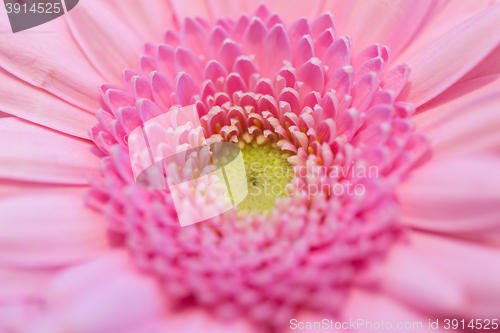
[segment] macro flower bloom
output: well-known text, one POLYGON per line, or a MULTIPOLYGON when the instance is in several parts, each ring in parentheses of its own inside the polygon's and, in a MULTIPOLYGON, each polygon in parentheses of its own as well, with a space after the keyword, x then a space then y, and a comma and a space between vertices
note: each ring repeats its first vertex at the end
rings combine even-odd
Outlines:
MULTIPOLYGON (((24 33, 0 34, 0 329, 7 332, 80 332, 84 333, 189 332, 279 332, 329 318, 331 324, 362 320, 355 332, 378 330, 363 323, 422 323, 420 331, 430 330, 429 320, 457 319, 494 320, 500 311, 500 156, 500 5, 490 1, 343 0, 333 1, 180 1, 85 0, 63 17, 24 33), (227 211, 219 203, 220 194, 212 182, 198 181, 182 200, 182 211, 176 210, 170 189, 150 189, 137 185, 132 172, 129 135, 139 127, 163 137, 169 145, 158 145, 156 151, 182 154, 181 162, 171 170, 178 178, 198 176, 200 166, 181 153, 184 149, 221 142, 237 144, 243 155, 249 194, 243 203, 227 211), (145 124, 159 116, 193 106, 201 125, 184 124, 166 129, 145 124), (181 213, 193 217, 202 197, 217 216, 184 228, 179 225, 181 213)), ((4 32, 9 28, 4 10, 0 21, 4 32)))

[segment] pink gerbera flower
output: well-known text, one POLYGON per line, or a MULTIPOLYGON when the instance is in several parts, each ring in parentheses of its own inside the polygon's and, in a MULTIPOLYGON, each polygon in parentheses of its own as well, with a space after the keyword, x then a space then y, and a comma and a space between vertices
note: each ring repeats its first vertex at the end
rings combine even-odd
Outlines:
MULTIPOLYGON (((457 328, 464 330, 472 319, 488 320, 493 329, 500 309, 499 267, 500 259, 500 134, 500 6, 488 1, 270 1, 264 5, 248 1, 107 1, 85 0, 63 17, 22 34, 0 34, 0 330, 7 332, 80 332, 84 333, 189 332, 261 332, 305 328, 339 329, 356 322, 356 331, 405 328, 430 332, 429 319, 444 329, 445 319, 464 319, 457 328), (229 211, 219 199, 222 191, 210 180, 194 181, 203 167, 181 153, 186 149, 220 142, 237 144, 241 150, 249 195, 229 211), (181 152, 174 167, 165 163, 163 170, 175 179, 189 178, 193 185, 175 205, 172 190, 137 185, 134 173, 134 129, 163 138, 153 150, 167 155, 181 152), (195 116, 166 129, 149 123, 159 116, 193 106, 195 116), (199 221, 202 200, 213 217, 194 225, 180 227, 183 218, 199 221)), ((6 13, 2 10, 1 29, 9 30, 6 13)))

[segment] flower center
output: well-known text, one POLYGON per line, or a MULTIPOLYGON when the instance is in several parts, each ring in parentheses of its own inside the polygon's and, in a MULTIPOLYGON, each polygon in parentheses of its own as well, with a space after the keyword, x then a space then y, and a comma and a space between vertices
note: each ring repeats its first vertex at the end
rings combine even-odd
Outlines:
POLYGON ((242 151, 247 177, 248 195, 238 207, 239 212, 249 212, 253 210, 257 210, 262 213, 273 208, 277 198, 288 196, 287 187, 292 178, 292 166, 288 163, 287 159, 290 155, 282 151, 275 145, 270 144, 258 145, 255 141, 249 144, 240 143, 242 151))
POLYGON ((147 45, 140 61, 140 74, 127 70, 122 73, 127 90, 118 90, 109 85, 100 86, 107 107, 96 112, 99 123, 90 129, 89 136, 106 155, 101 166, 102 176, 93 179, 88 204, 108 216, 111 231, 122 235, 135 264, 161 279, 170 300, 180 306, 196 304, 221 317, 247 316, 257 324, 276 328, 283 327, 298 310, 317 310, 336 316, 351 286, 376 284, 378 274, 377 265, 400 234, 398 202, 393 188, 428 148, 427 140, 417 133, 410 117, 416 109, 413 105, 397 98, 408 77, 409 67, 400 64, 389 71, 389 49, 376 43, 355 56, 351 56, 352 40, 347 36, 336 36, 333 16, 327 12, 310 24, 304 17, 286 28, 277 16, 242 16, 235 22, 221 18, 212 29, 204 20, 187 18, 179 31, 167 30, 163 43, 157 46, 147 45), (243 163, 228 163, 224 173, 190 182, 203 170, 180 160, 179 179, 185 176, 191 180, 178 185, 183 199, 177 201, 171 189, 146 189, 138 186, 130 167, 132 158, 151 162, 150 155, 130 155, 129 133, 140 127, 167 141, 168 147, 159 144, 152 152, 173 155, 184 143, 195 148, 203 143, 237 143, 241 148, 243 163), (178 110, 192 105, 200 125, 188 131, 177 125, 167 129, 147 125, 149 120, 178 110), (227 209, 243 191, 246 181, 248 194, 237 210, 227 209), (203 222, 181 228, 181 213, 203 222), (243 164, 246 176, 229 169, 243 164), (215 179, 230 185, 224 192, 215 179), (200 219, 206 211, 212 218, 200 219))

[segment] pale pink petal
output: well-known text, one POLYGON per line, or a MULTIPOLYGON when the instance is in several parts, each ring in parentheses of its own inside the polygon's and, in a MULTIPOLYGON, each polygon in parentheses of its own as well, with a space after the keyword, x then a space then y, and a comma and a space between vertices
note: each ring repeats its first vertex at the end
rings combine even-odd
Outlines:
POLYGON ((71 137, 15 118, 2 118, 0 122, 0 177, 3 178, 65 184, 87 184, 89 174, 98 172, 99 162, 102 155, 93 144, 88 141, 71 137))
POLYGON ((500 286, 497 278, 500 273, 500 250, 491 248, 461 240, 418 232, 412 232, 409 236, 409 242, 412 249, 424 257, 425 262, 441 272, 445 275, 453 278, 457 284, 461 285, 465 289, 467 296, 467 303, 462 316, 468 318, 479 318, 496 317, 500 308, 500 286))
POLYGON ((449 88, 438 96, 417 109, 417 113, 412 118, 412 119, 418 128, 424 127, 436 119, 445 114, 459 105, 466 104, 483 96, 485 96, 495 91, 500 91, 500 75, 489 75, 491 76, 482 77, 458 84, 456 84, 449 88))
POLYGON ((206 18, 213 18, 212 8, 208 5, 208 1, 202 0, 171 0, 169 2, 172 10, 176 17, 177 22, 181 23, 186 17, 193 17, 200 16, 206 18))
POLYGON ((141 37, 145 40, 156 42, 160 41, 165 27, 172 18, 168 17, 173 15, 168 1, 153 1, 139 2, 135 0, 108 0, 117 10, 122 12, 126 17, 128 22, 130 22, 130 26, 137 30, 141 33, 141 37))
POLYGON ((500 74, 500 45, 494 50, 474 68, 456 83, 460 83, 464 82, 485 76, 496 74, 500 74))
POLYGON ((395 300, 385 294, 354 289, 349 295, 348 302, 343 308, 343 317, 340 321, 351 321, 357 324, 352 327, 361 333, 367 332, 396 331, 405 331, 404 323, 405 324, 410 322, 408 332, 445 332, 440 324, 440 329, 429 329, 429 316, 415 310, 401 302, 395 300), (382 320, 385 324, 384 329, 380 327, 382 320), (373 325, 375 322, 379 324, 379 328, 373 325), (388 328, 388 323, 391 323, 392 328, 388 328), (399 322, 403 325, 398 327, 399 322), (372 323, 371 328, 368 322, 372 323), (358 322, 361 325, 357 326, 358 322))
POLYGON ((431 141, 434 155, 475 152, 500 152, 500 111, 498 107, 500 100, 500 90, 497 89, 483 96, 480 96, 461 105, 456 106, 439 117, 425 125, 420 127, 421 132, 427 134, 431 141))
POLYGON ((290 40, 283 26, 281 25, 276 25, 268 33, 264 40, 262 50, 262 60, 263 64, 262 69, 263 74, 268 77, 273 77, 280 68, 284 66, 284 61, 286 60, 290 61, 292 58, 292 52, 290 40))
POLYGON ((424 311, 436 314, 451 315, 449 314, 460 315, 466 305, 467 299, 466 291, 452 276, 444 274, 441 270, 437 270, 426 262, 426 257, 412 250, 411 245, 401 241, 401 243, 393 246, 383 264, 383 281, 382 286, 383 290, 404 302, 412 305, 424 311))
POLYGON ((452 231, 461 231, 482 230, 500 226, 500 185, 500 175, 498 171, 500 167, 500 157, 491 155, 461 155, 434 159, 419 169, 413 170, 409 178, 398 186, 397 192, 401 206, 402 222, 411 226, 428 230, 445 232, 452 231))
POLYGON ((400 51, 419 29, 422 23, 427 17, 433 2, 428 0, 424 1, 399 0, 383 1, 372 1, 368 2, 361 0, 356 1, 352 1, 338 22, 338 29, 341 35, 350 35, 356 41, 353 45, 353 53, 356 55, 369 45, 376 43, 387 45, 395 55, 400 51))
MULTIPOLYGON (((267 3, 272 13, 273 12, 277 12, 287 25, 289 25, 294 21, 302 17, 305 17, 309 19, 313 19, 322 13, 323 1, 319 0, 303 1, 295 1, 291 2, 286 0, 269 0, 267 3)), ((261 0, 256 0, 255 3, 261 2, 261 0)))
POLYGON ((112 6, 102 1, 92 0, 88 0, 77 6, 67 14, 65 16, 71 31, 75 39, 89 60, 94 66, 108 81, 115 82, 120 82, 121 78, 121 71, 126 68, 137 69, 137 57, 141 50, 143 41, 139 37, 135 31, 114 10, 112 6))
POLYGON ((410 82, 405 87, 401 93, 402 98, 419 106, 437 96, 457 81, 486 57, 500 42, 500 35, 489 32, 500 29, 500 3, 487 9, 477 14, 421 51, 406 62, 411 69, 410 82))
POLYGON ((67 102, 39 88, 33 86, 25 82, 0 68, 0 80, 2 83, 0 86, 0 109, 7 113, 56 130, 68 134, 82 138, 88 138, 87 129, 96 123, 94 115, 67 102))
POLYGON ((17 267, 54 267, 94 257, 99 254, 108 251, 107 226, 105 217, 85 207, 81 195, 59 194, 49 194, 41 195, 34 194, 1 199, 0 204, 0 213, 2 217, 0 224, 0 262, 5 265, 9 265, 17 267))
POLYGON ((258 329, 254 327, 244 319, 240 319, 231 321, 224 321, 215 319, 209 314, 204 311, 197 309, 190 310, 186 310, 178 312, 173 312, 168 314, 163 327, 166 332, 190 333, 199 332, 222 333, 231 333, 235 332, 242 333, 250 333, 252 332, 257 333, 258 329))
POLYGON ((45 294, 45 299, 49 313, 53 315, 52 320, 56 327, 66 327, 69 331, 78 330, 84 332, 139 332, 144 326, 161 318, 165 306, 160 288, 155 279, 137 272, 130 261, 127 253, 115 251, 97 260, 71 268, 63 272, 50 283, 45 294))
POLYGON ((395 56, 395 64, 405 62, 414 55, 471 17, 493 4, 492 0, 479 0, 475 1, 447 1, 435 2, 436 5, 423 25, 408 45, 400 54, 395 56))
MULTIPOLYGON (((23 33, 17 34, 3 33, 0 38, 0 67, 30 84, 43 89, 83 109, 93 112, 99 108, 99 93, 96 87, 105 79, 94 69, 73 39, 63 19, 52 21, 30 30, 33 33, 23 33)), ((0 27, 1 31, 10 31, 7 17, 2 10, 0 27)))
POLYGON ((35 194, 46 193, 65 194, 67 193, 72 194, 76 194, 84 196, 88 189, 88 185, 58 185, 54 184, 26 182, 22 181, 10 180, 5 180, 5 179, 1 181, 0 188, 0 197, 10 197, 18 195, 35 194))
POLYGON ((56 271, 53 269, 35 269, 15 268, 4 266, 0 266, 0 302, 2 301, 6 302, 38 297, 39 296, 46 284, 56 271))
POLYGON ((241 1, 227 0, 211 0, 207 1, 207 5, 208 3, 210 13, 212 13, 213 17, 222 17, 227 16, 231 17, 235 19, 237 17, 243 12, 245 4, 241 1))

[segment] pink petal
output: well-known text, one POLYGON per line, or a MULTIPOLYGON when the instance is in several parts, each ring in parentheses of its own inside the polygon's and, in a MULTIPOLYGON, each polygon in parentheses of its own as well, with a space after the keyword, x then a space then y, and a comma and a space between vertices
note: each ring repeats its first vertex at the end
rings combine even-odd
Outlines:
POLYGON ((212 59, 216 58, 219 53, 220 48, 225 39, 229 37, 227 32, 221 27, 219 26, 215 26, 212 30, 208 38, 207 55, 207 59, 212 59))
POLYGON ((446 275, 440 270, 435 268, 426 262, 426 257, 421 255, 412 249, 410 244, 396 244, 390 251, 389 255, 385 260, 383 266, 383 290, 404 302, 412 305, 423 311, 434 313, 451 314, 460 315, 467 302, 466 290, 451 276, 446 275))
POLYGON ((298 80, 304 82, 304 87, 302 92, 304 96, 313 91, 321 93, 324 87, 324 79, 323 68, 321 62, 318 58, 311 58, 308 62, 304 63, 300 68, 298 72, 298 80))
POLYGON ((226 69, 229 73, 231 71, 237 58, 243 54, 243 51, 240 45, 229 39, 226 39, 222 45, 219 52, 218 60, 226 69))
MULTIPOLYGON (((99 108, 99 93, 95 87, 105 79, 94 69, 73 39, 66 25, 64 20, 55 20, 31 31, 37 31, 42 28, 41 33, 31 34, 3 34, 0 49, 0 66, 5 70, 32 85, 43 89, 68 102, 93 113, 99 108), (44 31, 57 31, 57 33, 44 33, 44 31)), ((10 31, 7 21, 7 14, 4 21, 2 18, 1 29, 4 31, 10 31)), ((122 67, 117 73, 121 73, 122 67)))
POLYGON ((418 128, 420 128, 427 125, 458 106, 470 103, 494 92, 500 90, 500 75, 493 75, 474 79, 469 81, 454 85, 432 100, 417 109, 417 113, 412 118, 418 128))
POLYGON ((467 81, 484 76, 500 73, 500 45, 494 50, 485 58, 474 68, 457 82, 458 83, 466 82, 467 81))
POLYGON ((347 10, 339 21, 338 27, 341 35, 348 34, 356 41, 353 46, 353 53, 356 54, 371 44, 378 43, 386 45, 396 54, 400 51, 418 30, 427 17, 429 9, 432 7, 433 1, 419 1, 417 2, 404 0, 386 1, 375 1, 367 3, 361 0, 353 1, 348 12, 347 10))
POLYGON ((346 66, 350 64, 351 55, 350 52, 350 43, 349 39, 343 36, 338 39, 326 50, 324 55, 322 59, 323 65, 328 67, 327 72, 327 76, 329 77, 340 67, 346 66))
POLYGON ((467 306, 464 310, 462 316, 468 318, 497 316, 500 305, 500 288, 497 277, 500 273, 500 268, 498 264, 500 260, 500 250, 494 249, 464 241, 426 233, 412 232, 409 236, 409 240, 412 250, 424 256, 424 261, 447 276, 453 277, 456 283, 462 286, 467 295, 467 306))
POLYGON ((289 25, 294 21, 300 18, 305 17, 309 19, 314 19, 323 12, 322 8, 325 2, 320 0, 302 1, 294 2, 292 6, 289 1, 273 0, 269 1, 269 6, 272 12, 276 12, 280 14, 280 15, 287 25, 289 25))
POLYGON ((425 126, 420 128, 421 132, 427 134, 431 140, 434 155, 457 153, 478 152, 483 151, 500 152, 500 113, 498 107, 500 100, 500 95, 497 90, 486 95, 470 101, 465 104, 457 106, 425 126))
POLYGON ((193 51, 196 55, 203 55, 206 51, 206 49, 208 38, 206 31, 202 25, 193 18, 187 17, 183 23, 180 36, 182 45, 193 51))
POLYGON ((315 49, 315 53, 318 58, 323 58, 324 55, 327 49, 334 43, 335 37, 335 33, 333 29, 330 29, 326 30, 316 39, 314 49, 315 49))
POLYGON ((293 53, 293 59, 292 63, 295 68, 301 68, 299 67, 314 56, 314 43, 311 36, 306 35, 301 38, 297 43, 295 49, 293 53))
POLYGON ((365 62, 355 71, 355 75, 354 80, 357 81, 365 74, 369 72, 373 72, 374 73, 380 78, 385 66, 384 61, 381 57, 376 57, 365 62))
POLYGON ((262 51, 262 57, 263 67, 262 74, 268 77, 273 77, 284 64, 284 60, 291 60, 292 53, 291 48, 291 44, 287 34, 283 26, 281 25, 276 25, 268 33, 264 40, 262 51))
POLYGON ((411 173, 410 178, 400 185, 397 190, 401 205, 402 219, 403 223, 419 228, 435 231, 445 232, 478 230, 500 226, 500 207, 498 203, 500 199, 500 188, 494 184, 500 184, 500 175, 498 171, 500 160, 497 156, 489 155, 463 155, 457 156, 437 158, 411 173))
POLYGON ((0 122, 0 177, 10 179, 26 180, 66 184, 87 184, 89 173, 97 173, 99 161, 102 156, 91 143, 85 140, 77 139, 21 120, 14 118, 2 118, 0 122))
POLYGON ((51 282, 47 289, 45 299, 49 312, 56 314, 55 321, 70 330, 80 330, 86 332, 129 332, 129 328, 134 327, 136 331, 161 318, 165 306, 159 285, 153 278, 137 272, 130 261, 127 253, 115 251, 97 260, 71 268, 62 273, 51 282))
POLYGON ((193 104, 193 98, 198 95, 200 90, 195 81, 189 74, 182 72, 176 77, 175 83, 176 89, 176 93, 175 95, 177 103, 181 105, 181 106, 185 106, 193 104))
POLYGON ((49 279, 54 275, 54 270, 50 269, 31 269, 13 268, 5 266, 0 266, 0 299, 5 301, 34 298, 39 297, 49 279))
POLYGON ((379 81, 375 73, 370 72, 363 75, 356 83, 351 92, 353 98, 351 106, 358 109, 361 113, 367 108, 371 101, 373 94, 377 88, 379 81))
POLYGON ((227 16, 232 17, 236 17, 244 11, 244 5, 242 2, 229 0, 217 0, 208 2, 208 4, 210 11, 214 17, 222 17, 227 16))
MULTIPOLYGON (((397 301, 381 293, 372 293, 368 291, 357 290, 355 289, 349 295, 348 302, 343 308, 343 312, 342 321, 351 320, 356 323, 361 319, 358 333, 370 332, 389 331, 389 329, 377 329, 372 324, 378 321, 379 325, 383 320, 386 325, 389 321, 392 325, 391 330, 400 331, 397 326, 398 323, 412 323, 422 323, 422 325, 414 327, 414 331, 423 332, 447 332, 439 329, 437 330, 429 329, 429 318, 425 315, 416 311, 403 303, 397 301), (372 323, 371 329, 369 324, 365 325, 368 321, 372 323)), ((413 326, 411 326, 409 331, 412 331, 413 326)))
POLYGON ((191 17, 198 16, 209 18, 211 14, 209 6, 207 1, 197 0, 192 0, 188 1, 182 0, 172 0, 168 2, 171 6, 172 10, 176 17, 177 22, 183 22, 184 19, 191 19, 191 17))
POLYGON ((168 2, 158 1, 150 1, 143 3, 139 3, 134 0, 111 0, 111 2, 117 10, 123 12, 130 24, 141 33, 141 37, 145 40, 152 40, 158 43, 165 28, 165 21, 169 16, 171 10, 168 2))
POLYGON ((288 34, 292 48, 293 49, 299 40, 305 35, 313 36, 312 35, 312 34, 310 26, 306 18, 300 18, 292 24, 288 30, 288 34))
POLYGON ((381 83, 382 89, 386 90, 390 90, 394 91, 395 96, 397 97, 407 82, 410 74, 411 70, 406 64, 400 64, 387 73, 383 78, 381 83))
POLYGON ((258 18, 253 18, 249 24, 244 33, 243 40, 243 49, 246 54, 251 55, 255 55, 258 64, 261 60, 261 54, 262 46, 264 39, 268 32, 266 25, 258 18))
POLYGON ((170 80, 166 76, 159 72, 152 72, 150 75, 150 83, 152 90, 153 97, 156 104, 166 112, 171 107, 171 101, 170 96, 174 91, 174 86, 170 80))
POLYGON ((333 74, 330 79, 325 86, 325 93, 330 89, 335 89, 335 94, 338 100, 342 100, 345 94, 349 94, 351 90, 353 82, 354 73, 351 66, 344 66, 337 69, 333 74))
POLYGON ((235 332, 242 333, 255 333, 255 327, 253 326, 247 321, 243 319, 239 319, 230 321, 217 320, 211 315, 206 312, 199 309, 192 309, 176 313, 171 313, 165 321, 164 330, 161 332, 167 332, 190 333, 199 332, 222 333, 231 333, 235 332))
POLYGON ((0 80, 2 83, 0 86, 0 109, 7 113, 53 129, 71 135, 82 138, 88 138, 87 129, 96 123, 95 116, 39 88, 37 88, 0 69, 0 80))
POLYGON ((430 45, 407 61, 408 66, 413 70, 410 76, 410 83, 403 90, 401 94, 408 100, 419 106, 435 97, 452 85, 486 57, 500 42, 500 35, 488 33, 491 31, 500 29, 500 4, 492 6, 469 19, 449 33, 430 45), (460 53, 460 57, 455 56, 460 53))
POLYGON ((329 12, 327 12, 322 14, 322 15, 318 17, 312 22, 311 27, 313 36, 316 40, 325 30, 332 29, 333 35, 334 38, 335 36, 335 23, 334 16, 329 12))
POLYGON ((136 33, 116 12, 110 5, 104 2, 95 0, 88 0, 84 6, 77 6, 66 15, 67 21, 74 38, 89 60, 102 75, 109 81, 115 81, 120 79, 119 73, 125 68, 129 68, 133 69, 137 68, 137 55, 140 54, 142 42, 136 33))
POLYGON ((195 80, 199 84, 201 84, 202 79, 203 65, 198 57, 192 52, 190 50, 183 47, 178 47, 176 50, 174 63, 176 72, 181 72, 183 71, 189 73, 195 80))
POLYGON ((85 207, 81 196, 66 194, 26 195, 5 199, 0 202, 0 211, 2 216, 0 232, 0 261, 6 264, 21 267, 47 267, 63 265, 90 258, 108 250, 107 228, 105 217, 85 207))
POLYGON ((479 0, 470 2, 438 2, 434 9, 429 12, 428 22, 426 22, 416 34, 412 40, 399 55, 396 56, 395 64, 405 62, 414 55, 462 23, 469 18, 492 5, 492 2, 488 0, 479 0))
POLYGON ((174 80, 177 73, 175 70, 174 64, 175 54, 175 50, 172 46, 164 44, 159 44, 157 51, 157 65, 158 71, 167 76, 170 80, 174 80))

